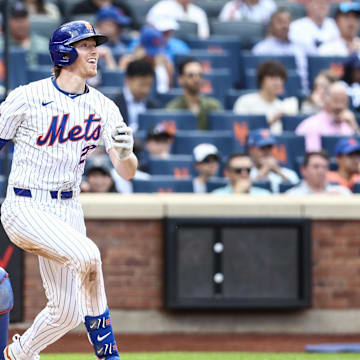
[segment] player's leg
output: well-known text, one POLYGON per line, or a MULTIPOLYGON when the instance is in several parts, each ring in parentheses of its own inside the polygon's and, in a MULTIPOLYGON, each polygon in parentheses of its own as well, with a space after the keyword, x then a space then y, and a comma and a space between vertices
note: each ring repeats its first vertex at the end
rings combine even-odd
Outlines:
MULTIPOLYGON (((2 212, 2 220, 9 237, 15 244, 24 249, 40 255, 50 261, 43 264, 49 266, 54 262, 68 270, 73 277, 73 297, 77 297, 77 305, 82 319, 104 319, 104 326, 98 329, 91 328, 90 337, 98 357, 110 359, 111 357, 118 358, 114 337, 107 311, 107 305, 102 272, 100 253, 95 244, 83 234, 51 214, 34 208, 22 209, 21 213, 14 209, 9 217, 9 211, 2 212), (12 226, 6 225, 12 220, 12 226), (105 331, 106 338, 101 335, 105 331)), ((58 315, 64 313, 64 308, 68 305, 66 301, 69 297, 69 292, 64 299, 65 303, 59 300, 61 294, 54 290, 58 278, 54 275, 57 266, 53 266, 51 270, 41 271, 49 302, 47 308, 42 311, 35 320, 34 324, 13 347, 19 356, 19 360, 22 360, 21 356, 26 359, 42 349, 58 338, 62 336, 78 323, 78 318, 74 318, 70 323, 63 327, 63 319, 58 315), (48 313, 52 314, 47 325, 41 321, 48 313), (52 333, 52 337, 46 336, 50 328, 55 329, 52 333), (37 329, 36 324, 42 324, 41 333, 37 329), (45 281, 52 285, 45 285, 45 281)))
POLYGON ((0 267, 0 360, 4 360, 4 356, 3 353, 8 341, 9 314, 13 306, 13 294, 11 284, 7 274, 5 270, 0 267))

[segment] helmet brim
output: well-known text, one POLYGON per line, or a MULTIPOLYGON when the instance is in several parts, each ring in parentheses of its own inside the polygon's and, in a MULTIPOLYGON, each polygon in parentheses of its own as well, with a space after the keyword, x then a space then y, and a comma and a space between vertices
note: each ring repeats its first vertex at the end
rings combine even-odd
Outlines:
POLYGON ((65 44, 69 45, 73 44, 79 41, 89 38, 94 38, 94 39, 96 42, 96 46, 102 45, 108 41, 108 37, 104 35, 98 34, 87 33, 80 36, 77 36, 75 40, 74 38, 74 41, 69 41, 65 44))

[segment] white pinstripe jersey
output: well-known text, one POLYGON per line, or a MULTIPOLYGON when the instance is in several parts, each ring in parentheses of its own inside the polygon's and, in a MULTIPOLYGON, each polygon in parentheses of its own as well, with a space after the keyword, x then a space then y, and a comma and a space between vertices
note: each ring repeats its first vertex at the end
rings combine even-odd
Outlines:
POLYGON ((117 106, 109 99, 92 87, 88 87, 89 91, 73 98, 56 88, 51 77, 18 87, 9 94, 7 98, 0 106, 0 139, 12 139, 15 145, 11 171, 9 179, 9 185, 30 189, 57 190, 67 183, 71 183, 71 188, 75 189, 79 187, 84 169, 86 157, 97 145, 101 137, 104 141, 107 152, 112 146, 111 131, 123 121, 117 106))

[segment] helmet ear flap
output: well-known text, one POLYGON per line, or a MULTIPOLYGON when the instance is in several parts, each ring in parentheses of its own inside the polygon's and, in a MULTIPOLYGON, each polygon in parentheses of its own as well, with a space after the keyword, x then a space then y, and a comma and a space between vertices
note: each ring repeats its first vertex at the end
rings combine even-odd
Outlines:
POLYGON ((71 46, 67 45, 59 44, 54 44, 50 45, 50 52, 52 61, 58 65, 59 66, 65 66, 70 65, 75 62, 75 61, 78 56, 78 54, 75 48, 71 46))

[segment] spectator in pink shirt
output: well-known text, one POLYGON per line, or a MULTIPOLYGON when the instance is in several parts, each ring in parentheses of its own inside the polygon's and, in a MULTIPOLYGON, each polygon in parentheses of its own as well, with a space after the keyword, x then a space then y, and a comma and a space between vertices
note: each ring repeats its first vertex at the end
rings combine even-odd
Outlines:
POLYGON ((335 82, 328 88, 324 96, 324 109, 318 113, 310 117, 303 120, 296 129, 296 135, 305 135, 306 152, 321 151, 321 136, 326 135, 339 135, 350 136, 356 133, 359 133, 359 128, 354 113, 348 109, 349 101, 345 86, 340 82, 335 82))

